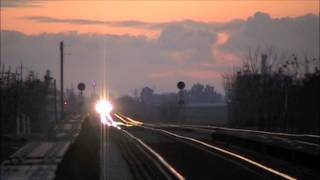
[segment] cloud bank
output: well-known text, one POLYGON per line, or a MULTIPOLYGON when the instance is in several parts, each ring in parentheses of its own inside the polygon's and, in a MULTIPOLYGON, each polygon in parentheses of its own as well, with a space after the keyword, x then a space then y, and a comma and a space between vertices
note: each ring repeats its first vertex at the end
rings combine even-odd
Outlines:
POLYGON ((66 45, 65 65, 66 83, 68 87, 82 81, 89 85, 94 79, 102 84, 103 78, 103 66, 106 61, 107 81, 114 95, 132 94, 134 88, 141 88, 145 86, 152 86, 156 92, 176 91, 176 82, 182 80, 186 82, 187 86, 197 82, 213 84, 216 88, 222 92, 222 75, 233 70, 234 66, 238 66, 243 62, 242 55, 250 48, 263 48, 272 46, 280 51, 286 51, 290 53, 295 53, 301 56, 319 57, 319 16, 309 14, 302 17, 273 19, 268 14, 259 12, 245 20, 237 20, 225 23, 200 22, 189 20, 175 22, 155 23, 136 21, 100 21, 80 19, 57 19, 46 17, 23 17, 41 23, 71 23, 80 25, 85 24, 105 24, 118 27, 151 28, 159 30, 160 34, 157 38, 151 39, 143 35, 137 36, 101 34, 80 34, 76 32, 64 32, 53 34, 27 35, 20 32, 1 30, 1 58, 2 62, 13 67, 21 63, 42 75, 46 69, 51 69, 55 78, 59 79, 59 52, 58 43, 63 40, 66 45))
POLYGON ((38 7, 42 5, 43 1, 41 3, 41 0, 1 0, 0 3, 0 7, 3 8, 12 8, 25 7, 23 8, 28 7, 38 7))
POLYGON ((118 21, 103 21, 99 20, 83 19, 66 19, 56 18, 44 16, 28 16, 26 17, 21 17, 21 19, 24 19, 39 23, 58 23, 65 24, 84 25, 104 25, 116 27, 134 27, 141 28, 154 29, 158 29, 168 24, 166 23, 155 23, 139 21, 134 20, 118 21))

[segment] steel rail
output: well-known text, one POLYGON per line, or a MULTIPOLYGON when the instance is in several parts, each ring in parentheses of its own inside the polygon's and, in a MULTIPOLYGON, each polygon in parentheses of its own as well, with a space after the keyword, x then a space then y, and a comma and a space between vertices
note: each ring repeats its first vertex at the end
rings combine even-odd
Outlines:
POLYGON ((152 158, 151 159, 153 162, 162 173, 162 174, 166 176, 166 179, 174 179, 185 180, 185 178, 178 172, 159 154, 146 144, 140 139, 136 137, 127 131, 125 130, 121 130, 127 137, 133 140, 137 146, 142 148, 149 156, 150 154, 152 158))
POLYGON ((279 171, 267 166, 262 164, 243 156, 230 151, 222 148, 218 147, 190 137, 180 135, 161 129, 154 128, 150 127, 142 126, 138 126, 140 127, 154 131, 157 131, 173 137, 179 139, 185 140, 186 141, 191 142, 195 144, 200 145, 205 147, 219 152, 224 154, 242 161, 250 164, 261 169, 266 171, 270 173, 278 176, 288 180, 296 180, 296 178, 279 171))

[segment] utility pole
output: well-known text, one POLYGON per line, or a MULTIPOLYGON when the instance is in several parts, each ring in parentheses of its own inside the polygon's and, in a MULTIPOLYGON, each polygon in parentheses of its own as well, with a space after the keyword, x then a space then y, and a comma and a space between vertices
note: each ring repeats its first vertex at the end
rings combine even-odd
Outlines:
POLYGON ((60 64, 61 68, 60 66, 61 76, 59 77, 61 77, 60 81, 61 85, 61 88, 60 103, 61 112, 60 117, 62 121, 64 118, 64 96, 63 81, 64 77, 63 76, 63 59, 64 55, 63 48, 64 45, 62 40, 60 43, 60 64))
POLYGON ((22 84, 23 78, 23 67, 21 63, 20 68, 20 80, 22 84))
POLYGON ((309 61, 307 57, 305 57, 305 74, 309 74, 309 61))
POLYGON ((54 79, 54 118, 57 125, 57 94, 56 83, 56 79, 54 79))

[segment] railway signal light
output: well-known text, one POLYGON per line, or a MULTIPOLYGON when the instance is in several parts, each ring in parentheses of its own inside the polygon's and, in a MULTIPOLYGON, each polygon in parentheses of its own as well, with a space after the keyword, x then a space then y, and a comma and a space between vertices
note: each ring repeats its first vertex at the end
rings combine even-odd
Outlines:
POLYGON ((185 83, 183 81, 179 81, 177 84, 178 89, 183 90, 185 87, 185 83))

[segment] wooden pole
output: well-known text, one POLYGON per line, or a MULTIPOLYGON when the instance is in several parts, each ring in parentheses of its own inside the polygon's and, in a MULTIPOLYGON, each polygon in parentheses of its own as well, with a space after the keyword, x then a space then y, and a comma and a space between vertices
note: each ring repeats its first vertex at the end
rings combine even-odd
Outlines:
POLYGON ((59 77, 61 77, 60 81, 61 85, 60 104, 61 112, 60 117, 62 121, 64 118, 64 95, 63 80, 64 79, 63 74, 63 59, 64 55, 62 54, 64 53, 63 50, 64 45, 62 40, 60 43, 60 64, 61 68, 60 66, 61 76, 59 77))

